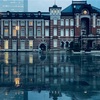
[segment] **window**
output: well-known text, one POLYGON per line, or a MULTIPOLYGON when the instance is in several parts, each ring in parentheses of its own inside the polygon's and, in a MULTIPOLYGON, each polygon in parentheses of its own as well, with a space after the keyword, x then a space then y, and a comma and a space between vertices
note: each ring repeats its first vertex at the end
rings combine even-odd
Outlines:
POLYGON ((53 31, 55 32, 53 32, 55 37, 56 35, 57 37, 57 28, 53 28, 55 29, 53 31))
POLYGON ((12 30, 13 30, 12 33, 13 31, 12 36, 17 36, 16 30, 17 31, 14 26, 12 30))
POLYGON ((61 29, 61 36, 64 36, 64 29, 61 29))
POLYGON ((33 49, 33 40, 30 40, 29 43, 29 49, 33 49))
POLYGON ((41 36, 41 28, 38 28, 37 31, 37 36, 41 36))
POLYGON ((21 48, 19 49, 25 49, 25 41, 21 41, 21 48))
POLYGON ((25 26, 25 21, 21 21, 21 26, 25 26))
POLYGON ((72 18, 70 21, 70 26, 74 26, 74 20, 72 18))
POLYGON ((8 40, 5 40, 4 43, 4 49, 9 49, 9 44, 8 40))
POLYGON ((33 21, 29 21, 29 26, 33 26, 33 21))
POLYGON ((8 26, 9 21, 5 20, 4 22, 4 26, 8 26))
POLYGON ((8 36, 9 31, 7 26, 6 28, 5 26, 4 31, 4 36, 8 36))
POLYGON ((100 34, 100 29, 97 29, 97 34, 100 34))
POLYGON ((45 36, 49 36, 49 29, 45 29, 45 36))
POLYGON ((97 19, 97 26, 100 26, 100 19, 97 19))
POLYGON ((25 27, 21 27, 21 36, 25 36, 25 27))
POLYGON ((12 21, 12 25, 15 26, 17 25, 17 22, 16 21, 12 21))
POLYGON ((54 25, 57 25, 57 21, 58 20, 54 19, 54 25))
POLYGON ((29 36, 33 36, 33 27, 29 27, 29 36))
POLYGON ((53 44, 54 47, 57 47, 57 39, 54 39, 53 44))
POLYGON ((66 36, 69 36, 69 29, 66 29, 65 32, 66 36))
POLYGON ((41 26, 41 21, 37 21, 37 26, 41 26))
POLYGON ((61 19, 61 26, 64 26, 64 19, 61 19))
POLYGON ((49 20, 45 20, 45 26, 49 26, 49 20))
POLYGON ((66 22, 66 26, 69 26, 69 19, 66 19, 65 24, 66 22))
POLYGON ((74 35, 74 30, 72 28, 70 31, 70 36, 73 37, 74 35))

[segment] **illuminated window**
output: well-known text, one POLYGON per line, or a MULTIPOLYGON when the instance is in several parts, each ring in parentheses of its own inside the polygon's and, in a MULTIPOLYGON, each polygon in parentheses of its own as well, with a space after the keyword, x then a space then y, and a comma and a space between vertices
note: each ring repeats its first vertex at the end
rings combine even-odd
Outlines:
POLYGON ((29 21, 29 26, 33 26, 33 21, 29 21))
POLYGON ((17 36, 15 27, 13 27, 13 31, 12 35, 15 36, 17 36))
POLYGON ((5 40, 4 43, 4 49, 9 49, 9 44, 8 40, 5 40))
MULTIPOLYGON (((29 55, 29 63, 31 63, 32 65, 33 61, 33 55, 29 55)), ((31 69, 31 71, 32 71, 32 70, 31 69)))
POLYGON ((33 49, 33 40, 29 40, 29 49, 33 49))

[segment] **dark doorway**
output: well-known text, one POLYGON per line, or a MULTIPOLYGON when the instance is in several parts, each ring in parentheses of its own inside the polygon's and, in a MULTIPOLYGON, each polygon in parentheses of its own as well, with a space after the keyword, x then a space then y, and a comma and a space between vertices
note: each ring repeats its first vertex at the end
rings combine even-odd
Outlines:
POLYGON ((66 43, 66 48, 70 47, 69 46, 69 43, 67 41, 66 43))
POLYGON ((61 44, 61 48, 64 48, 64 42, 62 40, 61 44))
POLYGON ((43 42, 41 45, 40 43, 40 48, 42 51, 46 51, 46 46, 43 42))
POLYGON ((81 36, 83 34, 87 35, 91 34, 89 32, 89 18, 82 18, 81 21, 81 36))
POLYGON ((87 48, 89 49, 93 48, 92 47, 93 40, 88 40, 87 44, 87 48))

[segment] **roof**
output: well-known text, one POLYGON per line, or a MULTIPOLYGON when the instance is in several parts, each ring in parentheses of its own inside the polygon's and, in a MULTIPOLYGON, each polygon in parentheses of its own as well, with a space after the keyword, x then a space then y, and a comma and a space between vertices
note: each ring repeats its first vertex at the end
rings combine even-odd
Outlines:
POLYGON ((95 13, 100 13, 100 9, 90 5, 90 4, 85 3, 81 4, 82 3, 78 4, 80 3, 76 4, 77 3, 73 4, 72 4, 67 7, 61 11, 63 12, 61 13, 66 13, 67 14, 68 13, 79 12, 83 11, 81 10, 85 8, 87 9, 92 13, 97 12, 95 13), (73 12, 73 10, 74 10, 74 11, 73 12))

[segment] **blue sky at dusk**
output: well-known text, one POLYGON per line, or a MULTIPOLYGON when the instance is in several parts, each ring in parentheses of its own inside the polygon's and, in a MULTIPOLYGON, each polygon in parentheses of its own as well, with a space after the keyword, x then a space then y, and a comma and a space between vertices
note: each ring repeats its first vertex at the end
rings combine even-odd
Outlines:
MULTIPOLYGON (((37 12, 37 11, 48 11, 49 7, 52 7, 54 3, 55 0, 28 0, 29 1, 29 4, 28 5, 29 5, 29 10, 30 12, 33 11, 33 12, 36 11, 37 12)), ((66 8, 68 6, 72 3, 72 0, 56 0, 56 3, 58 6, 62 7, 62 9, 66 8)), ((88 3, 94 6, 100 8, 100 0, 87 0, 88 3)), ((74 0, 74 1, 82 1, 82 0, 74 0)), ((84 1, 84 0, 83 0, 84 1)))

